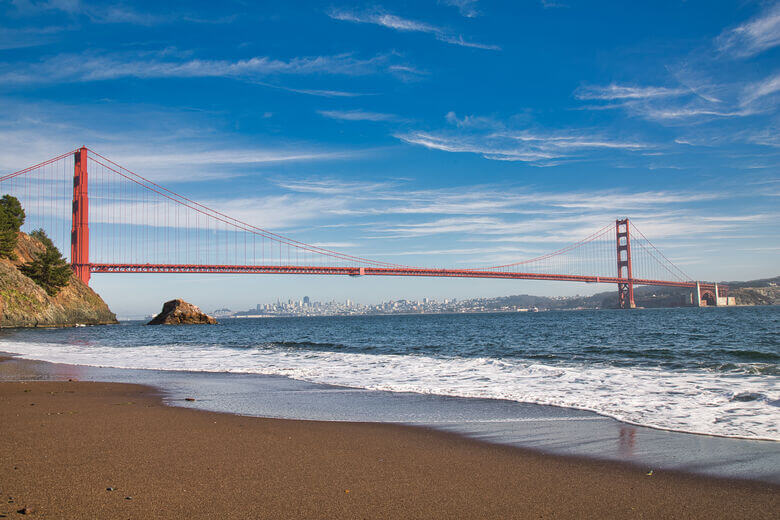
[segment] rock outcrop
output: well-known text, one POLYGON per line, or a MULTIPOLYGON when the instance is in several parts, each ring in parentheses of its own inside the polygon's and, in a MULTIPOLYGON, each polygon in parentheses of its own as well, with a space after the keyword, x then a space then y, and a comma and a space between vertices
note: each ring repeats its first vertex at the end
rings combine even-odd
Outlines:
POLYGON ((55 296, 51 296, 31 279, 20 272, 17 266, 30 261, 46 248, 39 240, 20 232, 16 250, 17 260, 0 259, 0 328, 13 327, 48 327, 86 325, 113 324, 117 323, 116 317, 99 295, 75 276, 55 296))
POLYGON ((149 322, 148 325, 168 325, 191 324, 217 324, 216 319, 202 312, 198 307, 180 299, 176 299, 164 303, 162 311, 149 322))

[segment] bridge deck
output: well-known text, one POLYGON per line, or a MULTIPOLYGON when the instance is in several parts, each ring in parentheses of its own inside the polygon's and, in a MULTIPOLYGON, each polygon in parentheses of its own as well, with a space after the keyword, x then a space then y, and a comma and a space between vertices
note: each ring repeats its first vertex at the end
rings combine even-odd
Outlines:
MULTIPOLYGON (((563 281, 590 283, 631 283, 635 285, 648 285, 691 288, 696 288, 697 281, 674 281, 634 278, 628 279, 624 278, 581 275, 548 274, 469 269, 429 269, 406 267, 340 267, 277 265, 200 265, 178 264, 110 264, 94 263, 89 266, 91 273, 212 273, 235 274, 284 274, 362 276, 401 276, 512 279, 563 281)), ((714 289, 714 283, 700 282, 701 289, 714 289)))

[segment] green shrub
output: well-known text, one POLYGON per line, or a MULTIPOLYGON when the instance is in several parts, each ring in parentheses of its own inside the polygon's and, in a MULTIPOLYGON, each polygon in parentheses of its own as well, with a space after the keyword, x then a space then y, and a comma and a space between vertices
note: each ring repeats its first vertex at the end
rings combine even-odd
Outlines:
POLYGON ((25 213, 18 199, 10 195, 5 194, 0 200, 0 257, 15 260, 16 256, 15 249, 17 245, 18 237, 18 233, 25 220, 25 213))
POLYGON ((41 287, 51 296, 56 295, 62 287, 68 284, 72 273, 70 267, 51 240, 41 228, 30 233, 30 236, 37 239, 45 246, 45 250, 41 253, 32 261, 24 264, 19 267, 20 271, 34 281, 41 287))

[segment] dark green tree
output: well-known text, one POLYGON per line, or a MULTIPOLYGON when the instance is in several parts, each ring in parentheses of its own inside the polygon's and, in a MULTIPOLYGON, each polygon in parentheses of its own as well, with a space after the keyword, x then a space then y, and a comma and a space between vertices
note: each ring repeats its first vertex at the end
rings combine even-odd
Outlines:
POLYGON ((38 229, 30 233, 30 236, 38 240, 45 246, 45 250, 41 253, 32 261, 24 264, 19 267, 20 271, 34 281, 41 287, 51 296, 56 295, 62 287, 68 284, 72 273, 70 267, 63 257, 58 249, 42 229, 38 229))
POLYGON ((18 199, 10 195, 6 194, 0 200, 0 257, 15 260, 16 258, 15 249, 17 245, 18 237, 18 233, 25 220, 25 213, 18 199))

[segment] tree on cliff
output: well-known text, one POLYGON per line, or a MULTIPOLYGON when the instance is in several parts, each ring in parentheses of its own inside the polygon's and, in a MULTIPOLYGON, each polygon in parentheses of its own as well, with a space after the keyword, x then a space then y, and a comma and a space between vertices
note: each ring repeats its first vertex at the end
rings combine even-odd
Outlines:
POLYGON ((32 261, 24 264, 19 267, 20 271, 34 281, 41 287, 51 296, 56 295, 60 289, 69 283, 72 272, 68 264, 58 249, 42 229, 38 229, 30 233, 30 236, 38 240, 45 246, 45 250, 41 253, 32 261))
POLYGON ((5 194, 0 200, 0 257, 15 260, 16 256, 15 249, 17 245, 18 233, 25 220, 25 213, 18 199, 10 195, 5 194))

